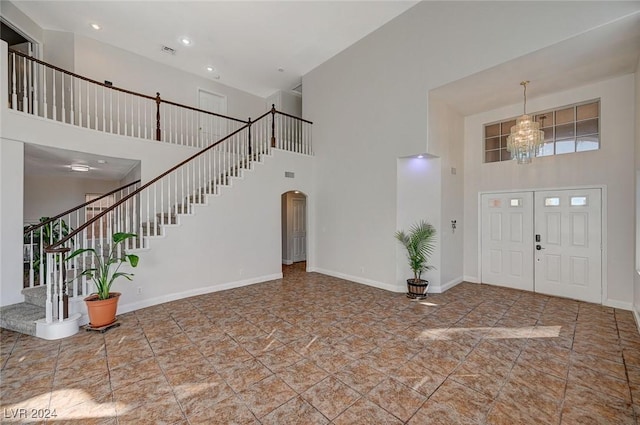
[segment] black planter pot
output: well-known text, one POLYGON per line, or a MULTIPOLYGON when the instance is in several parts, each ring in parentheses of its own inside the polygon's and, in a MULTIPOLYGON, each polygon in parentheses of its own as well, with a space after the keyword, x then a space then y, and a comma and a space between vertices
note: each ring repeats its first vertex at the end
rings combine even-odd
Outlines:
POLYGON ((427 297, 427 293, 428 287, 429 282, 425 280, 420 279, 416 281, 417 280, 413 279, 407 279, 407 285, 408 291, 406 295, 412 299, 423 299, 427 297))

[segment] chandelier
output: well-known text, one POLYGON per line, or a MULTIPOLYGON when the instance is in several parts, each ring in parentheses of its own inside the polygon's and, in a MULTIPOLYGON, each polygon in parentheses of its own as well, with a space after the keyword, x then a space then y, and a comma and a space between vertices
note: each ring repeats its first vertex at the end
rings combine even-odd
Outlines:
POLYGON ((524 110, 523 115, 517 118, 516 125, 512 126, 510 130, 510 134, 507 138, 507 150, 512 154, 512 159, 516 159, 518 164, 526 164, 531 163, 532 158, 537 154, 541 146, 544 142, 544 132, 540 130, 540 123, 533 121, 532 116, 526 114, 526 87, 529 81, 523 81, 519 84, 524 87, 524 110))

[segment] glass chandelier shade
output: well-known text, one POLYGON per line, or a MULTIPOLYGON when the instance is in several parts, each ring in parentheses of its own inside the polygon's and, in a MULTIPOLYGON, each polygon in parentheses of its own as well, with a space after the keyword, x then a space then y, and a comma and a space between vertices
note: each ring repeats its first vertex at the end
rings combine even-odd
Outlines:
POLYGON ((507 149, 518 164, 526 164, 531 163, 533 157, 537 154, 544 142, 544 133, 540 128, 540 124, 534 121, 532 116, 526 114, 526 86, 530 81, 524 81, 520 84, 524 87, 524 113, 516 121, 516 125, 512 126, 510 130, 510 134, 507 138, 507 149))

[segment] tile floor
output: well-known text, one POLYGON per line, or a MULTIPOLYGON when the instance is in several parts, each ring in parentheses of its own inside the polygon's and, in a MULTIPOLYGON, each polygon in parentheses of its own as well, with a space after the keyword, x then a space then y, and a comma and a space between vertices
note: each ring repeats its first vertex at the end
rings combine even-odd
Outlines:
POLYGON ((103 334, 83 332, 62 341, 45 341, 3 330, 1 336, 0 411, 3 423, 44 423, 36 416, 54 413, 58 415, 47 423, 94 424, 458 424, 637 424, 640 417, 640 338, 631 312, 496 287, 464 283, 419 303, 391 293, 291 267, 286 272, 285 279, 176 301, 120 316, 122 326, 103 334))

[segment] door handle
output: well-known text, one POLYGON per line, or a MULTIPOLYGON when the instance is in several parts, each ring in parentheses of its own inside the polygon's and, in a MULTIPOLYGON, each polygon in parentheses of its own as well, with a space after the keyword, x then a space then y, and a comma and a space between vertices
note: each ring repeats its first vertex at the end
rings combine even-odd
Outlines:
POLYGON ((541 245, 537 244, 539 245, 536 245, 536 250, 539 250, 546 249, 541 246, 541 245))

